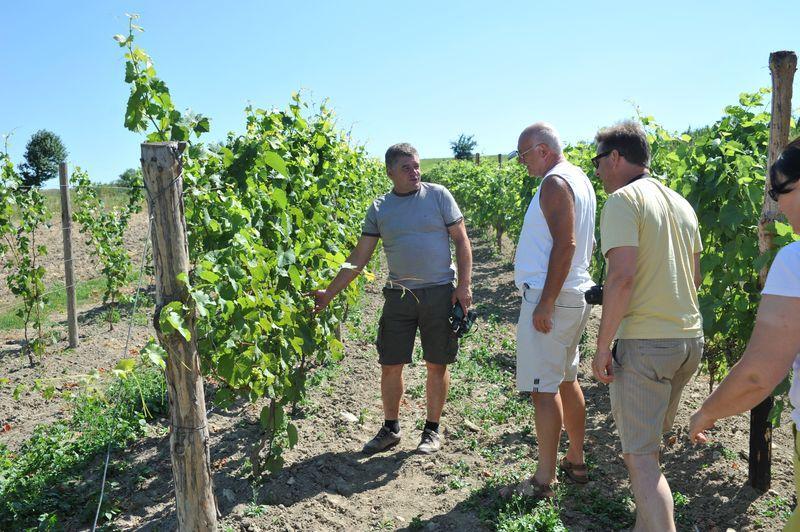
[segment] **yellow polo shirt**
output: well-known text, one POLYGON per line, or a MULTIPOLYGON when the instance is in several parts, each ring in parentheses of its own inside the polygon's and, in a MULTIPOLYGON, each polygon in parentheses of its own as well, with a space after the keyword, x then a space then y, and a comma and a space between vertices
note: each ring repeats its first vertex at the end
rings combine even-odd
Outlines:
POLYGON ((702 336, 702 323, 697 294, 694 284, 694 255, 702 250, 697 217, 691 205, 680 195, 651 177, 645 177, 621 188, 609 196, 603 208, 600 223, 602 252, 605 256, 613 248, 625 246, 638 247, 636 270, 630 304, 617 332, 617 338, 630 339, 694 338, 702 336))

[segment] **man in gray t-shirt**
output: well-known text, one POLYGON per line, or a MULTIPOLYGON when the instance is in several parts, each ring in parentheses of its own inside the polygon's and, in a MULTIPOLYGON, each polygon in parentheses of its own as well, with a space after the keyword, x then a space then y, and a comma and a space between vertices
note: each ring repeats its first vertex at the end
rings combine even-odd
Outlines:
POLYGON ((471 286, 472 253, 461 212, 449 191, 442 185, 420 182, 419 155, 410 144, 396 144, 386 151, 387 174, 393 183, 393 190, 374 201, 366 214, 361 238, 347 260, 355 268, 342 268, 327 289, 314 292, 316 313, 322 311, 332 299, 352 281, 369 261, 377 245, 378 239, 382 239, 389 269, 389 277, 383 290, 385 301, 379 325, 376 343, 381 367, 381 390, 385 421, 375 438, 365 444, 364 451, 371 454, 394 446, 400 441, 399 408, 404 389, 402 373, 404 365, 411 362, 416 331, 419 327, 427 373, 427 419, 417 450, 428 455, 440 449, 439 422, 449 387, 448 363, 455 362, 459 341, 452 335, 448 319, 450 310, 457 300, 467 313, 472 303, 471 286), (459 283, 454 287, 456 272, 451 259, 450 239, 455 243, 459 283))
POLYGON ((420 183, 418 188, 406 193, 399 193, 394 190, 375 200, 368 210, 364 224, 362 234, 368 236, 382 238, 389 269, 388 287, 410 289, 449 284, 455 280, 455 274, 449 244, 449 228, 462 222, 463 216, 449 191, 441 185, 430 183, 420 183))

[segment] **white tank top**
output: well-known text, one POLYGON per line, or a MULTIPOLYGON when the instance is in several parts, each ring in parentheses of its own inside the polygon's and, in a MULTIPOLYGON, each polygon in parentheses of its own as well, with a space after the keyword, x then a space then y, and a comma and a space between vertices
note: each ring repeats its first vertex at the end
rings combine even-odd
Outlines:
MULTIPOLYGON (((585 173, 578 167, 566 161, 562 161, 554 166, 545 176, 542 182, 550 175, 556 175, 564 179, 570 186, 573 193, 575 206, 575 240, 576 246, 569 272, 562 287, 562 291, 573 292, 583 292, 594 284, 588 272, 594 241, 596 198, 592 185, 585 173)), ((553 242, 547 223, 540 206, 540 184, 526 212, 515 257, 515 284, 521 292, 526 284, 533 289, 543 289, 546 279, 549 260, 553 242)))

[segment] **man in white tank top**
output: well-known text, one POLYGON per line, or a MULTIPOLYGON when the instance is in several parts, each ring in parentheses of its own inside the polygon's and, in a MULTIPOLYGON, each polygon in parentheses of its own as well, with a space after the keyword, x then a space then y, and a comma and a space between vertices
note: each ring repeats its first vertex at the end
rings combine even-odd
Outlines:
POLYGON ((557 466, 575 483, 588 482, 583 450, 585 431, 585 401, 576 377, 579 360, 578 344, 591 311, 582 294, 593 284, 588 269, 593 249, 596 203, 594 188, 584 172, 564 158, 558 134, 550 124, 536 123, 525 129, 518 139, 519 159, 531 176, 544 177, 526 213, 515 259, 515 282, 523 297, 517 331, 517 384, 519 391, 531 393, 536 413, 535 422, 539 453, 536 475, 517 486, 519 491, 541 497, 552 497, 557 466), (557 464, 557 453, 562 423, 569 435, 569 448, 562 460, 557 464))

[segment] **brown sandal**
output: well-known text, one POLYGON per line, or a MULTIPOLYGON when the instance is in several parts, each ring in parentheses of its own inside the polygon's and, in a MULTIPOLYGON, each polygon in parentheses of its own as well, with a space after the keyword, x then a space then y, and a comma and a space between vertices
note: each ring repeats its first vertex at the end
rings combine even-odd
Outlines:
POLYGON ((583 464, 574 464, 565 457, 563 457, 559 464, 559 468, 569 479, 578 484, 585 484, 589 482, 588 473, 588 469, 585 463, 583 464))
POLYGON ((499 490, 498 495, 503 499, 509 499, 515 494, 536 500, 554 500, 555 494, 552 484, 543 485, 536 482, 534 478, 530 477, 521 481, 514 485, 505 486, 499 490))

